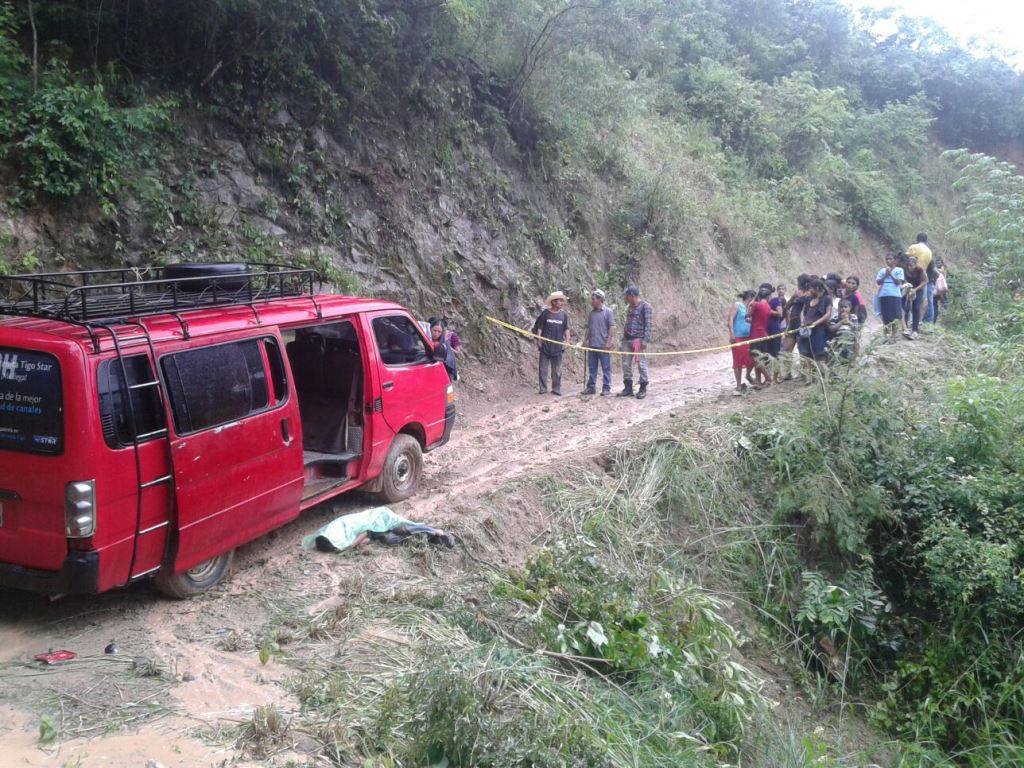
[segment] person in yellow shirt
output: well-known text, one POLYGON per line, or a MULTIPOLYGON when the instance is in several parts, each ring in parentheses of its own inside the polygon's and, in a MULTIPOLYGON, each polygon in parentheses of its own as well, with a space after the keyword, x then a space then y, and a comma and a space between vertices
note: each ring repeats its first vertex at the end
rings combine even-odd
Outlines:
POLYGON ((918 267, 925 271, 929 281, 925 287, 925 298, 926 302, 923 315, 923 323, 935 323, 934 305, 935 271, 932 265, 933 254, 927 243, 927 237, 926 233, 919 233, 914 244, 907 248, 906 255, 915 259, 918 267))
POLYGON ((917 234, 916 242, 906 249, 906 256, 916 258, 918 266, 927 271, 932 260, 932 252, 927 243, 927 236, 925 233, 917 234))

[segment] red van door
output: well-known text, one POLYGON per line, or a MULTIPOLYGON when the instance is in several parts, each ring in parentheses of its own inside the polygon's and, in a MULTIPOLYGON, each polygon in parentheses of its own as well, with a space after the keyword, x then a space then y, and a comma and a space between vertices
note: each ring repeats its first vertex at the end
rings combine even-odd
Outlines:
POLYGON ((161 357, 161 372, 167 388, 173 424, 172 449, 177 501, 175 574, 185 571, 258 536, 298 515, 303 485, 303 458, 299 410, 283 360, 281 339, 276 331, 259 336, 172 352, 161 357))
MULTIPOLYGON (((447 398, 448 377, 441 362, 434 359, 432 349, 417 324, 408 315, 392 312, 382 312, 371 315, 371 324, 380 359, 379 384, 380 407, 383 418, 393 432, 398 432, 412 423, 422 429, 424 443, 429 444, 437 440, 443 431, 447 398)), ((374 442, 378 442, 378 435, 374 434, 374 442)))
POLYGON ((154 364, 147 350, 101 360, 96 365, 96 384, 102 443, 97 437, 93 451, 98 465, 103 470, 98 487, 98 507, 103 510, 103 524, 98 526, 92 544, 97 550, 103 550, 104 572, 118 584, 158 570, 161 566, 166 552, 173 499, 173 478, 169 466, 165 408, 159 393, 154 364))

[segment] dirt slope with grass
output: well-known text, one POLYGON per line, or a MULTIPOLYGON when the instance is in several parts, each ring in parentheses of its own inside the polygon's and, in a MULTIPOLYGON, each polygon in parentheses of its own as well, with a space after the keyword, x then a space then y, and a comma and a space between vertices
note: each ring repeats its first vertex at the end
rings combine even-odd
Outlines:
MULTIPOLYGON (((146 584, 92 598, 74 597, 52 602, 19 593, 0 594, 0 735, 9 765, 143 766, 148 758, 179 768, 220 765, 224 759, 262 765, 304 764, 318 743, 293 732, 272 750, 251 751, 243 738, 258 707, 269 705, 285 716, 298 708, 294 690, 286 682, 295 670, 277 662, 277 652, 312 636, 333 637, 321 622, 333 622, 347 606, 433 601, 473 603, 474 595, 461 586, 466 575, 487 565, 518 566, 546 535, 564 524, 547 510, 541 499, 545 477, 568 476, 596 460, 613 444, 651 439, 695 418, 794 397, 801 387, 791 382, 742 398, 731 397, 728 351, 704 356, 681 358, 653 369, 649 397, 644 401, 611 397, 578 397, 583 369, 578 359, 566 366, 563 397, 535 395, 530 365, 485 379, 483 366, 468 365, 461 389, 459 425, 449 445, 426 458, 426 480, 419 496, 395 507, 403 515, 451 530, 466 544, 448 552, 415 545, 393 550, 374 546, 357 553, 330 555, 302 551, 300 539, 337 515, 371 506, 374 500, 358 493, 310 511, 292 524, 240 549, 232 579, 208 595, 186 602, 167 602, 146 584), (63 667, 43 671, 29 661, 33 654, 53 648, 74 650, 80 659, 63 667), (117 644, 117 655, 102 652, 111 641, 117 644), (307 617, 299 630, 295 617, 307 617)), ((341 653, 325 641, 320 653, 341 653)), ((395 636, 396 650, 407 642, 395 636)))

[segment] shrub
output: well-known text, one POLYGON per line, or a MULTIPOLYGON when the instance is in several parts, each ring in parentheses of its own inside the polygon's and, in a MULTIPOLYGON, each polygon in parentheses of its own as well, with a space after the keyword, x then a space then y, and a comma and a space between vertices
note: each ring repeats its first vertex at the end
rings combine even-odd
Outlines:
POLYGON ((11 8, 5 5, 0 11, 0 157, 12 160, 17 168, 19 184, 26 195, 41 193, 62 198, 74 197, 85 191, 93 193, 108 207, 131 169, 139 163, 138 153, 141 142, 168 129, 173 102, 159 99, 137 106, 120 106, 112 96, 108 83, 117 83, 113 77, 98 78, 91 83, 73 74, 64 63, 55 59, 43 67, 35 87, 26 57, 21 54, 14 39, 17 29, 11 8))
POLYGON ((793 413, 774 411, 768 424, 753 423, 746 428, 756 475, 773 477, 768 499, 782 523, 810 524, 794 536, 801 557, 787 567, 813 566, 818 572, 804 572, 795 601, 780 586, 768 591, 767 610, 810 639, 822 669, 846 681, 882 686, 877 720, 905 739, 933 745, 974 765, 1011 764, 1021 756, 1012 745, 1024 739, 1024 680, 1019 669, 1024 650, 1020 629, 1024 620, 1024 453, 1019 436, 1024 426, 1024 408, 1020 380, 977 375, 950 380, 928 406, 901 395, 902 381, 879 382, 841 377, 793 413), (1011 762, 984 762, 985 754, 1011 762), (823 637, 829 638, 825 654, 819 652, 823 637))
POLYGON ((584 660, 584 666, 639 690, 656 690, 687 708, 691 724, 699 723, 703 739, 734 751, 760 699, 749 672, 729 657, 736 644, 736 633, 722 617, 723 602, 672 577, 666 569, 639 573, 613 564, 589 538, 559 539, 530 560, 524 572, 502 590, 506 595, 521 600, 539 612, 531 628, 540 643, 552 651, 584 660))
POLYGON ((170 102, 159 101, 142 107, 128 108, 114 106, 102 82, 88 85, 76 80, 64 65, 53 61, 43 72, 38 92, 26 97, 16 109, 0 152, 14 159, 19 168, 19 182, 27 189, 59 197, 73 197, 87 190, 95 194, 103 201, 109 201, 123 185, 126 172, 134 163, 133 152, 141 138, 157 133, 168 126, 170 102))
POLYGON ((794 618, 801 635, 810 637, 813 647, 825 650, 825 667, 844 657, 859 660, 872 651, 871 645, 878 631, 880 619, 890 606, 875 584, 871 572, 862 571, 850 571, 844 578, 845 586, 830 584, 820 573, 806 572, 802 575, 802 590, 799 607, 794 618))

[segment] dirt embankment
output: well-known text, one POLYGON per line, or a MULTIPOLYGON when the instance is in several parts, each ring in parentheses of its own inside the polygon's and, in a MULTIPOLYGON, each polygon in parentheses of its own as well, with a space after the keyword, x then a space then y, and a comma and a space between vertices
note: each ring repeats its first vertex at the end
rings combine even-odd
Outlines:
MULTIPOLYGON (((532 321, 549 291, 563 289, 581 314, 596 283, 615 294, 626 282, 638 284, 657 309, 656 342, 671 349, 701 346, 724 326, 720 314, 735 292, 764 280, 792 282, 806 268, 821 273, 838 268, 868 277, 881 255, 842 249, 838 233, 816 233, 821 240, 774 252, 730 254, 715 240, 713 221, 698 220, 685 256, 639 239, 628 248, 615 233, 612 218, 618 191, 595 176, 585 193, 560 187, 537 170, 532 149, 521 147, 501 121, 470 137, 457 130, 481 105, 466 74, 455 71, 443 75, 459 98, 448 113, 403 115, 336 126, 303 123, 286 105, 251 126, 214 119, 204 110, 183 108, 174 116, 180 131, 160 144, 160 161, 125 186, 111 213, 86 196, 63 202, 49 199, 18 207, 0 205, 0 271, 19 272, 231 259, 313 266, 340 290, 398 300, 421 316, 446 315, 489 359, 506 361, 504 341, 480 320, 487 313, 524 325, 532 321)), ((0 162, 0 179, 13 180, 12 169, 0 162)))

